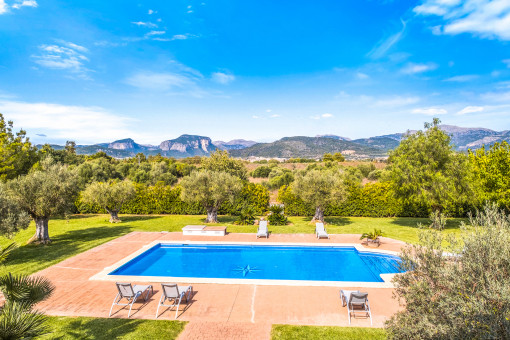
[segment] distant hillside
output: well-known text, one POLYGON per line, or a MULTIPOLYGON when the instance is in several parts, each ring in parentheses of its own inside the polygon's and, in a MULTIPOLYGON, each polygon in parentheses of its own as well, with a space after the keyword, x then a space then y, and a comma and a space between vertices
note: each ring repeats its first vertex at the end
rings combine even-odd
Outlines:
POLYGON ((218 148, 224 150, 237 150, 252 146, 256 144, 257 144, 257 142, 245 140, 243 139, 236 139, 228 142, 218 141, 213 141, 212 143, 218 148))
MULTIPOLYGON (((113 157, 120 158, 132 157, 139 153, 150 155, 162 154, 162 156, 180 158, 195 156, 206 156, 217 149, 228 150, 233 157, 294 158, 319 158, 325 153, 342 152, 347 158, 354 159, 384 157, 392 150, 397 147, 405 133, 396 133, 385 135, 351 140, 346 137, 331 135, 324 135, 313 137, 298 136, 294 137, 286 137, 271 143, 262 143, 241 139, 232 140, 228 142, 218 141, 212 142, 209 137, 185 134, 177 138, 164 141, 157 146, 138 144, 131 138, 119 140, 109 143, 101 143, 93 145, 76 145, 77 154, 92 154, 102 151, 113 157)), ((448 125, 441 125, 440 128, 452 137, 452 143, 458 150, 463 151, 480 148, 484 145, 489 146, 497 142, 510 141, 510 131, 495 131, 483 128, 466 128, 448 125)), ((65 147, 58 145, 50 145, 55 149, 62 149, 65 147)), ((43 145, 37 145, 40 149, 43 145)), ((407 131, 411 133, 416 131, 407 131)))
POLYGON ((241 150, 233 150, 229 153, 235 157, 254 157, 277 158, 293 158, 297 157, 306 158, 317 158, 328 152, 331 153, 340 152, 350 158, 365 158, 382 156, 386 155, 384 151, 372 147, 359 144, 349 141, 325 137, 311 137, 299 136, 297 137, 286 137, 272 143, 260 143, 241 150))

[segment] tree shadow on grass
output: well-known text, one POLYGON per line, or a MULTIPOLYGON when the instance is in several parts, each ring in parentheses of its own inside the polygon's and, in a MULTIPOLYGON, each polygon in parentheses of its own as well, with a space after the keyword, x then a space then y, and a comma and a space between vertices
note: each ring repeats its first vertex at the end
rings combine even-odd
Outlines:
MULTIPOLYGON (((407 227, 415 228, 419 228, 421 223, 425 230, 426 228, 427 230, 431 222, 429 218, 401 217, 397 217, 399 218, 394 218, 391 222, 391 224, 407 227)), ((464 218, 452 218, 448 219, 444 230, 448 230, 448 229, 452 230, 459 229, 462 223, 468 220, 464 218)))
POLYGON ((157 219, 161 219, 165 217, 166 216, 156 215, 125 215, 119 214, 119 217, 122 222, 127 222, 144 221, 157 219))
MULTIPOLYGON (((43 263, 51 262, 57 260, 62 260, 68 257, 90 248, 96 246, 116 237, 121 236, 131 231, 131 228, 124 226, 101 226, 89 228, 76 229, 51 237, 52 243, 48 245, 43 245, 29 244, 23 245, 13 251, 5 264, 14 266, 22 264, 24 268, 30 268, 34 265, 39 265, 43 263), (91 245, 88 247, 80 249, 80 245, 91 245)), ((9 269, 7 266, 5 269, 9 269)))
POLYGON ((344 226, 348 225, 353 224, 353 221, 351 219, 344 217, 338 216, 334 217, 332 216, 330 217, 326 217, 325 220, 326 223, 331 225, 340 226, 344 226))

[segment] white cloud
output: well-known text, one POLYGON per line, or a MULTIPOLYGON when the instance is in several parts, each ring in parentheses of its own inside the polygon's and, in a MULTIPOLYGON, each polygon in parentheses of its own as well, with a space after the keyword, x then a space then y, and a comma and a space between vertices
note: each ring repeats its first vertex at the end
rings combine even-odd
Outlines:
POLYGON ((457 112, 458 115, 462 115, 470 113, 474 113, 484 111, 484 107, 478 106, 467 106, 461 110, 457 112))
POLYGON ((506 0, 425 0, 418 6, 412 10, 418 15, 422 15, 427 16, 432 15, 441 17, 444 23, 433 30, 439 34, 449 34, 454 35, 462 33, 468 33, 485 38, 495 38, 503 40, 510 40, 510 1, 506 0))
POLYGON ((5 4, 5 0, 0 0, 0 15, 6 13, 8 11, 8 7, 6 3, 5 4))
POLYGON ((260 117, 261 116, 253 115, 252 118, 255 119, 259 119, 260 117))
POLYGON ((432 63, 423 64, 423 63, 419 64, 415 63, 408 63, 401 71, 406 74, 416 74, 431 71, 437 69, 438 66, 436 64, 432 63))
POLYGON ((235 76, 234 75, 221 72, 214 72, 212 75, 212 80, 218 83, 223 84, 225 85, 230 83, 235 80, 235 76))
POLYGON ((15 4, 11 6, 16 9, 20 9, 22 7, 38 7, 38 5, 36 1, 34 0, 23 0, 23 1, 15 3, 15 4))
POLYGON ((325 114, 317 115, 310 116, 310 118, 315 120, 326 119, 334 117, 331 113, 323 113, 325 114))
POLYGON ((146 32, 146 36, 150 37, 149 36, 159 35, 163 35, 167 32, 165 31, 151 31, 147 33, 146 32))
POLYGON ((84 62, 88 61, 88 59, 83 53, 88 51, 85 47, 69 42, 58 40, 60 44, 44 45, 39 46, 40 51, 40 55, 33 55, 34 62, 41 66, 52 69, 68 70, 74 73, 79 74, 84 77, 87 70, 84 66, 84 62))
POLYGON ((16 126, 35 133, 44 134, 48 135, 52 139, 74 140, 83 143, 97 142, 99 140, 104 140, 106 135, 111 140, 129 137, 137 138, 136 130, 129 129, 129 124, 133 120, 113 113, 100 107, 70 106, 48 103, 31 103, 16 101, 10 101, 0 100, 0 112, 4 113, 9 119, 14 121, 16 126))
POLYGON ((505 59, 501 61, 506 64, 509 69, 510 67, 510 59, 505 59))
POLYGON ((434 115, 440 115, 447 114, 447 110, 440 108, 417 108, 419 109, 414 109, 410 112, 414 114, 434 115))
POLYGON ((149 16, 150 15, 157 13, 158 12, 151 9, 149 9, 148 12, 149 16))
POLYGON ((452 82, 468 82, 476 79, 480 77, 477 75, 460 75, 458 76, 454 76, 446 79, 443 81, 452 82))
POLYGON ((127 78, 125 82, 130 85, 141 89, 150 90, 166 91, 174 89, 183 89, 194 85, 195 81, 190 77, 182 74, 174 73, 162 73, 143 72, 130 76, 132 77, 127 78))
POLYGON ((366 79, 370 78, 370 76, 366 74, 361 72, 357 72, 356 75, 357 78, 360 79, 366 79))
POLYGON ((158 27, 157 25, 151 22, 145 22, 139 21, 137 22, 132 22, 132 24, 139 26, 147 27, 150 28, 154 28, 158 27))
POLYGON ((401 40, 404 34, 406 27, 406 22, 401 19, 402 27, 400 31, 388 37, 381 40, 373 47, 371 51, 367 53, 367 57, 368 56, 373 59, 378 59, 386 55, 386 54, 391 48, 393 46, 401 40))
POLYGON ((270 109, 266 109, 267 114, 268 113, 272 112, 272 110, 270 109))
POLYGON ((275 118, 282 117, 278 114, 274 114, 269 117, 271 118, 275 118))

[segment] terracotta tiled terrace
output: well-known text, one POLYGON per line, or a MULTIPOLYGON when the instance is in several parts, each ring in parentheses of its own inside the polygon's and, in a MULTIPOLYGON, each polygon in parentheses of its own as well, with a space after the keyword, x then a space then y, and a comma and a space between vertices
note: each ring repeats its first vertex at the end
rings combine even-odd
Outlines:
MULTIPOLYGON (((341 306, 338 287, 282 286, 235 284, 198 284, 190 282, 193 286, 195 293, 190 304, 179 315, 178 320, 190 321, 180 339, 235 338, 258 339, 269 338, 271 324, 348 326, 347 309, 341 306)), ((38 273, 47 277, 55 284, 56 289, 51 298, 40 304, 39 308, 47 314, 59 316, 76 316, 107 317, 113 300, 117 292, 115 285, 110 281, 94 281, 89 278, 155 240, 168 241, 207 241, 280 243, 359 243, 359 235, 331 235, 329 240, 317 240, 313 234, 271 234, 268 239, 256 239, 254 234, 231 233, 223 237, 184 236, 180 233, 133 232, 61 262, 38 273)), ((360 288, 368 293, 372 312, 374 327, 382 327, 385 320, 399 309, 398 302, 392 299, 393 288, 360 288)), ((154 319, 157 306, 161 293, 160 284, 154 283, 155 294, 144 304, 141 298, 134 306, 131 318, 144 319, 154 319)), ((379 249, 399 251, 405 243, 387 238, 383 238, 379 249)), ((352 326, 363 327, 370 327, 369 320, 360 318, 352 319, 352 326)), ((114 307, 116 312, 112 317, 127 318, 128 312, 126 308, 114 307)), ((167 311, 158 318, 174 320, 175 312, 167 311)), ((149 282, 133 282, 144 284, 149 282)), ((341 289, 355 289, 355 287, 341 289)))

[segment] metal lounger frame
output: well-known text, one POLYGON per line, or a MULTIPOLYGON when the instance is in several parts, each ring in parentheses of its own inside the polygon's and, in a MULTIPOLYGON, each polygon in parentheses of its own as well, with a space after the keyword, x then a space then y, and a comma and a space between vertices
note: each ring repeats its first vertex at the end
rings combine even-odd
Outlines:
POLYGON ((113 301, 110 311, 109 318, 112 314, 113 307, 116 305, 121 306, 129 306, 128 319, 130 315, 133 305, 136 300, 146 292, 144 299, 144 301, 147 301, 149 294, 149 289, 152 294, 154 294, 152 285, 142 285, 144 286, 138 285, 132 286, 131 283, 116 283, 116 288, 117 286, 118 293, 113 301), (129 302, 125 304, 120 302, 124 298, 129 302))
POLYGON ((176 320, 178 318, 179 307, 183 297, 186 299, 186 303, 188 303, 190 299, 193 295, 193 288, 191 285, 186 287, 180 287, 176 284, 168 284, 162 283, 162 295, 159 301, 156 313, 156 318, 158 318, 159 313, 159 309, 161 306, 171 308, 177 306, 175 317, 176 320), (164 304, 167 299, 172 304, 166 305, 164 304), (173 294, 169 294, 170 291, 173 294))

